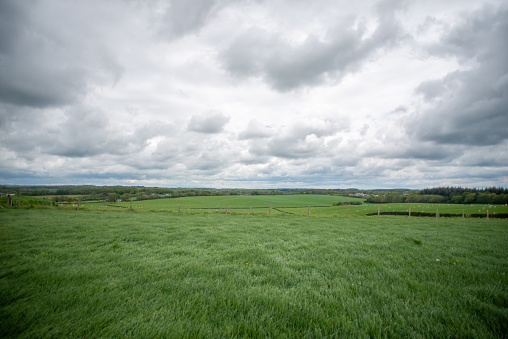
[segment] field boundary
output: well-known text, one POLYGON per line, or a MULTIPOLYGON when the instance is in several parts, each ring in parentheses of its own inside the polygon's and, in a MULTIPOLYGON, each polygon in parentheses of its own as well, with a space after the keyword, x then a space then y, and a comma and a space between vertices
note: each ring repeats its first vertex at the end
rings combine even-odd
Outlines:
MULTIPOLYGON (((508 219, 508 213, 489 214, 489 215, 478 213, 472 213, 468 214, 464 214, 464 217, 471 218, 489 218, 508 219)), ((382 212, 368 213, 364 214, 367 216, 390 215, 401 216, 408 216, 408 211, 405 212, 401 211, 386 211, 382 212)), ((436 213, 426 212, 411 212, 411 217, 436 217, 436 213)), ((450 213, 439 213, 438 216, 441 217, 462 217, 462 214, 450 213)))

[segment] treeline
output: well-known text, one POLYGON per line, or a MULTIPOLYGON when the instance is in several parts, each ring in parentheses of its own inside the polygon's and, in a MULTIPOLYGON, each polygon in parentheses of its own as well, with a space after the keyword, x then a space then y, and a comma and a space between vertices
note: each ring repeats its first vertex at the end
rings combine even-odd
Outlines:
POLYGON ((126 201, 131 199, 140 200, 187 197, 192 196, 222 196, 245 195, 277 195, 300 194, 319 194, 343 196, 352 196, 360 191, 353 189, 291 189, 287 188, 269 189, 224 189, 202 188, 168 188, 154 187, 132 186, 104 186, 82 185, 40 186, 12 186, 0 185, 0 192, 9 193, 16 193, 20 192, 24 196, 51 196, 53 201, 58 202, 69 202, 77 201, 78 197, 83 201, 103 201, 114 202, 120 200, 126 201))
POLYGON ((426 188, 420 191, 420 195, 437 195, 449 197, 449 196, 460 195, 464 193, 493 193, 498 195, 503 194, 508 194, 508 188, 498 187, 493 187, 481 189, 473 188, 451 187, 446 187, 426 188))
POLYGON ((367 197, 365 202, 370 203, 375 203, 379 204, 384 203, 404 203, 408 202, 409 195, 405 195, 388 193, 389 194, 382 194, 372 195, 367 197))
POLYGON ((332 206, 336 206, 353 205, 362 205, 362 201, 342 201, 338 202, 334 202, 333 201, 332 206))
POLYGON ((455 187, 439 187, 435 188, 427 188, 422 190, 417 194, 390 194, 369 196, 365 201, 371 203, 441 203, 464 204, 508 204, 508 189, 501 187, 495 187, 482 189, 455 187))
POLYGON ((436 195, 442 197, 444 203, 465 204, 508 204, 508 189, 501 187, 493 187, 481 189, 456 187, 437 187, 435 188, 428 188, 420 191, 420 196, 424 197, 428 195, 436 195))

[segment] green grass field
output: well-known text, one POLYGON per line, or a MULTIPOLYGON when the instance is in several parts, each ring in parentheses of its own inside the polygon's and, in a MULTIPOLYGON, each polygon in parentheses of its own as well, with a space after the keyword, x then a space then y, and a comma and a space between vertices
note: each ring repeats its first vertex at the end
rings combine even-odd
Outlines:
MULTIPOLYGON (((285 214, 265 215, 210 213, 153 213, 52 209, 0 209, 0 337, 160 337, 187 338, 280 337, 506 337, 508 332, 508 224, 506 220, 487 219, 380 217, 318 217, 316 207, 311 210, 311 217, 285 214)), ((336 211, 343 211, 345 206, 337 206, 336 211)))
MULTIPOLYGON (((362 201, 362 199, 342 197, 343 196, 317 195, 264 195, 240 196, 218 196, 188 197, 135 201, 133 203, 133 208, 138 211, 178 211, 179 207, 182 212, 209 212, 225 210, 228 205, 228 211, 239 213, 268 214, 270 205, 273 213, 284 213, 275 209, 282 209, 303 207, 332 206, 333 202, 346 201, 362 201)), ((122 208, 126 209, 130 207, 130 202, 123 202, 119 203, 103 203, 99 204, 93 203, 83 205, 87 208, 94 209, 99 209, 122 208)))
MULTIPOLYGON (((336 196, 304 194, 300 195, 269 195, 247 196, 214 196, 173 198, 137 201, 133 201, 133 210, 138 211, 167 212, 178 212, 179 208, 182 213, 192 214, 201 213, 225 213, 226 205, 230 214, 272 215, 289 214, 301 216, 307 216, 310 211, 310 216, 323 217, 342 217, 346 216, 345 206, 332 206, 333 202, 348 201, 363 201, 363 199, 336 196)), ((508 205, 466 205, 444 204, 405 204, 395 203, 393 204, 366 204, 358 206, 352 205, 347 207, 347 216, 361 216, 370 213, 377 213, 378 205, 383 212, 396 211, 408 212, 410 206, 412 212, 422 212, 435 213, 437 208, 439 213, 450 213, 461 215, 463 210, 466 215, 474 213, 486 215, 488 209, 491 216, 495 213, 508 213, 508 205)), ((80 204, 81 209, 106 211, 110 210, 127 211, 130 207, 130 202, 110 203, 85 203, 80 204)), ((77 202, 63 208, 77 208, 77 202)))

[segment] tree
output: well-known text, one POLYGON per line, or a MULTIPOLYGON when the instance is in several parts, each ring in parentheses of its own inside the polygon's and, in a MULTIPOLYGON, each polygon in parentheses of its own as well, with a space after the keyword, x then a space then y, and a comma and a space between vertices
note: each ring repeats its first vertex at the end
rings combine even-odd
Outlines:
POLYGON ((109 202, 116 202, 117 198, 117 194, 113 193, 109 193, 106 198, 106 201, 109 202))
POLYGON ((492 196, 490 193, 486 192, 479 194, 476 200, 477 203, 482 204, 490 204, 492 200, 492 196))
POLYGON ((476 199, 476 193, 468 193, 465 198, 464 201, 464 203, 469 204, 475 203, 476 199))
POLYGON ((492 199, 492 204, 504 204, 508 203, 508 194, 497 194, 499 195, 494 195, 492 199))
POLYGON ((452 197, 451 202, 455 204, 460 204, 464 202, 464 200, 462 196, 460 195, 456 195, 452 197))

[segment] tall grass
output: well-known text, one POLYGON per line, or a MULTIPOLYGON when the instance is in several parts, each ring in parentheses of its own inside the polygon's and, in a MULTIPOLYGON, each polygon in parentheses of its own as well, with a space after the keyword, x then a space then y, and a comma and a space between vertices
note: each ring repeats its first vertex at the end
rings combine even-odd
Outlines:
POLYGON ((5 337, 164 337, 184 338, 235 337, 331 337, 335 336, 450 337, 504 337, 508 331, 508 223, 502 220, 403 218, 398 217, 314 218, 283 215, 273 217, 244 215, 155 213, 131 213, 43 210, 0 210, 0 336, 5 337))

